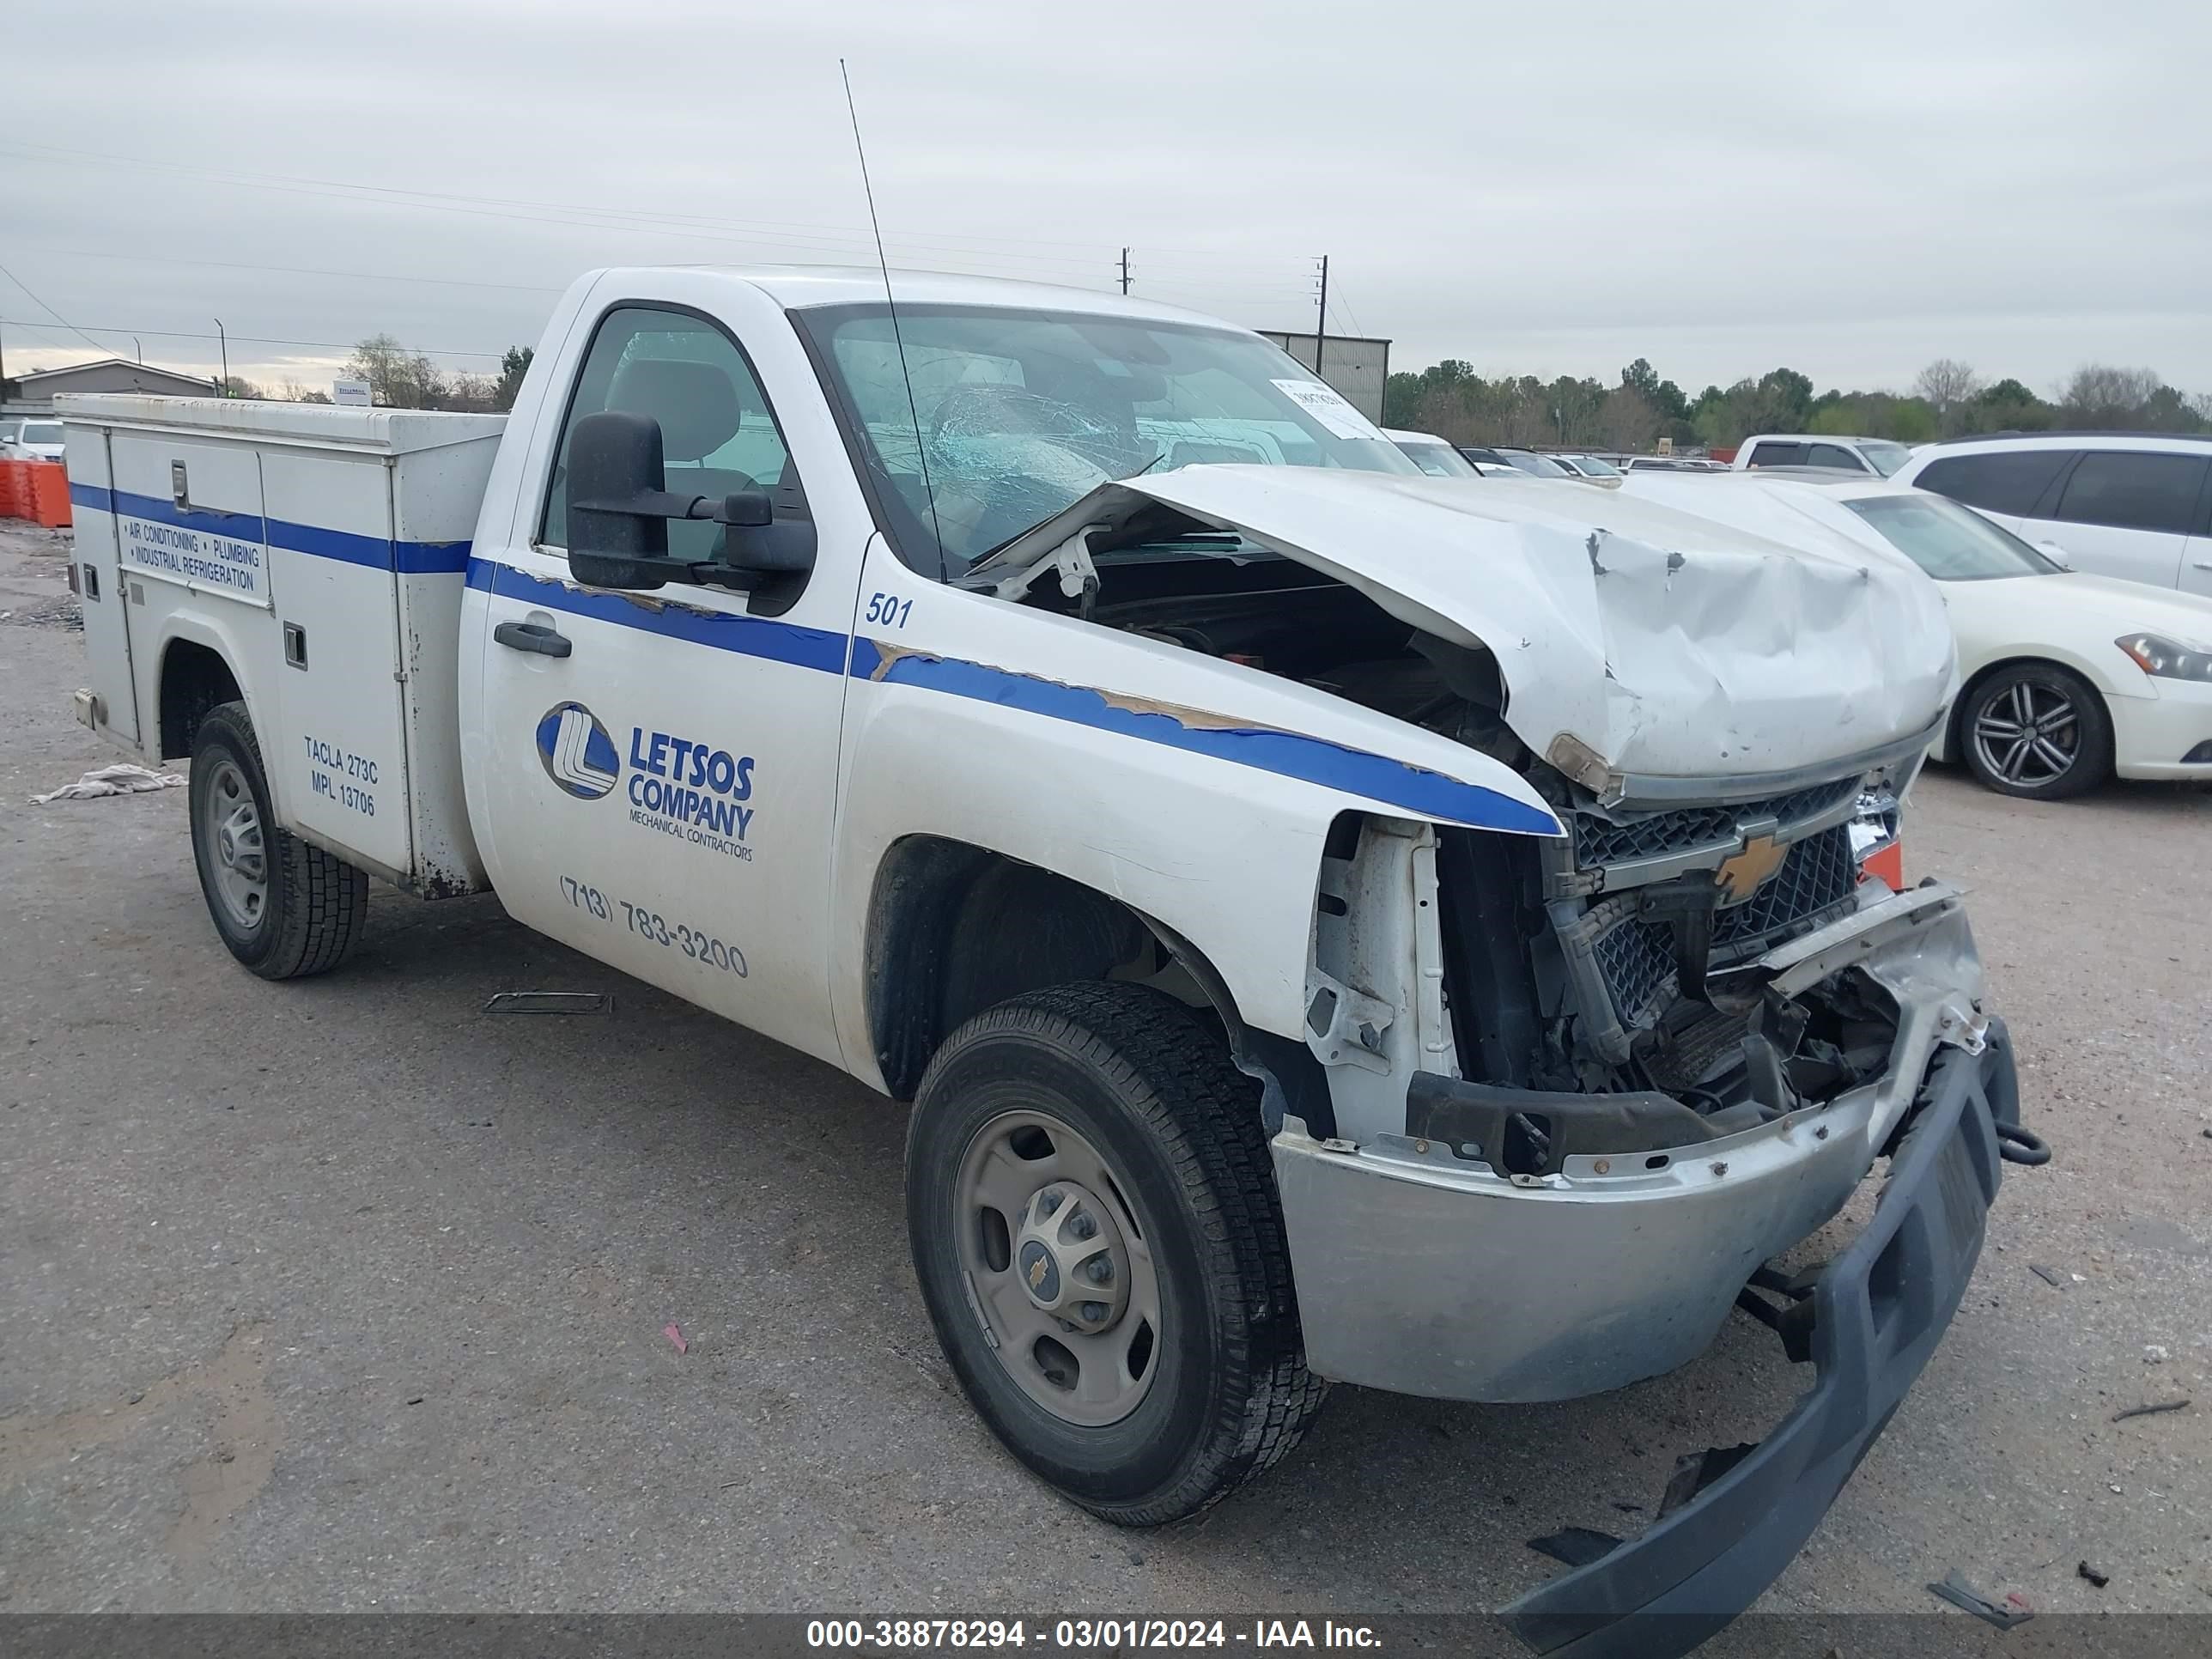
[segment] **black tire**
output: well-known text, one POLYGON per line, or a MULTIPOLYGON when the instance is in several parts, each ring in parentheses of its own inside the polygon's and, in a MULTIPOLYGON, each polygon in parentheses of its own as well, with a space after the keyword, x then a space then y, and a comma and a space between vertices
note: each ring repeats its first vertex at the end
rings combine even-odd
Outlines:
POLYGON ((2112 775, 2114 746, 2111 721, 2102 696, 2075 673, 2054 664, 2029 661, 1999 669, 1978 683, 1960 707, 1957 749, 1976 780, 1991 791, 2015 798, 2051 800, 2075 798, 2093 790, 2112 775), (2006 730, 2019 727, 2020 697, 2027 697, 2031 712, 2066 705, 2071 719, 2048 733, 2048 742, 2069 758, 2062 769, 2041 752, 2015 754, 2008 739, 1984 737, 1984 721, 2006 730))
POLYGON ((262 757, 245 702, 231 702, 210 708, 199 725, 193 744, 189 795, 195 861, 210 914, 227 948, 241 964, 260 977, 274 981, 323 974, 340 965, 364 933, 368 882, 364 872, 276 827, 262 757), (267 871, 265 903, 251 926, 232 915, 217 887, 217 854, 205 830, 208 791, 227 762, 244 776, 263 827, 267 871))
POLYGON ((1295 1446, 1322 1401, 1327 1384, 1306 1370, 1282 1221, 1255 1084, 1235 1069, 1220 1035, 1176 1000, 1142 986, 1091 981, 1024 994, 975 1016, 945 1041, 924 1076, 910 1121, 906 1170, 910 1242, 918 1277, 942 1348, 978 1414, 1019 1462, 1086 1510, 1120 1525, 1163 1525, 1203 1510, 1275 1463, 1295 1446), (1127 1417, 1101 1427, 1073 1425, 1036 1403, 996 1356, 969 1289, 957 1243, 959 1173, 971 1142, 1010 1106, 1057 1116, 1103 1154, 1151 1249, 1163 1316, 1149 1390, 1127 1417))

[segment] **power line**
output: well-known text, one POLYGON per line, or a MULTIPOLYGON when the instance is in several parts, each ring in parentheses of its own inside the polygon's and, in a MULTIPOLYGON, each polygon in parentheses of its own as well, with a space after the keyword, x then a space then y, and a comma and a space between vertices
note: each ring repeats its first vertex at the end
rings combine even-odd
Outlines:
MULTIPOLYGON (((435 211, 480 214, 488 209, 529 209, 588 216, 587 228, 650 228, 659 234, 751 246, 813 247, 816 252, 842 252, 846 244, 867 251, 873 239, 868 228, 816 222, 748 220, 414 189, 203 167, 9 139, 0 143, 0 151, 58 156, 83 162, 194 176, 227 185, 435 211), (765 237, 757 234, 705 234, 715 231, 799 233, 765 237)), ((1003 253, 993 257, 1030 263, 1095 270, 1097 243, 1064 239, 983 237, 939 233, 908 235, 887 232, 886 241, 908 247, 950 249, 958 258, 971 246, 995 248, 1069 247, 1091 250, 1090 257, 1003 253)), ((1251 268, 1273 263, 1263 258, 1224 254, 1217 249, 1163 248, 1157 251, 1200 263, 1251 268)), ((526 222, 574 226, 578 221, 508 211, 492 215, 526 222)))
MULTIPOLYGON (((204 178, 225 185, 380 206, 590 229, 637 232, 690 240, 779 251, 854 256, 872 245, 864 234, 830 227, 771 236, 694 228, 719 222, 690 216, 655 216, 629 210, 511 202, 508 198, 457 197, 441 192, 405 192, 378 187, 312 181, 293 184, 269 176, 226 174, 218 171, 12 143, 0 143, 0 150, 25 154, 45 151, 100 163, 204 178), (515 206, 550 206, 551 213, 513 211, 515 206)), ((1089 269, 1096 261, 1036 254, 1000 254, 996 258, 1059 267, 1089 269)), ((927 238, 893 238, 894 242, 922 246, 927 238)))
MULTIPOLYGON (((70 323, 33 291, 3 265, 0 265, 0 275, 3 275, 36 304, 51 316, 64 328, 76 334, 96 349, 106 350, 109 349, 90 337, 85 331, 70 323)), ((47 325, 23 323, 17 326, 51 327, 47 325)))
POLYGON ((125 254, 84 250, 63 250, 28 245, 30 251, 66 258, 87 258, 124 263, 187 266, 369 281, 474 288, 556 295, 565 291, 559 286, 514 283, 483 280, 278 266, 258 262, 235 262, 195 259, 166 254, 125 254))
POLYGON ((1340 276, 1334 279, 1334 302, 1340 311, 1346 315, 1356 336, 1366 337, 1366 331, 1341 288, 1341 280, 1340 276))
MULTIPOLYGON (((114 325, 93 325, 96 331, 186 339, 213 340, 222 337, 211 331, 165 331, 149 328, 114 325)), ((354 350, 361 342, 336 342, 240 335, 234 337, 247 343, 354 350)), ((471 357, 501 360, 504 351, 486 351, 402 345, 399 349, 431 356, 471 357)), ((0 325, 53 330, 56 325, 10 318, 0 318, 0 325)), ((109 349, 72 325, 64 325, 98 349, 109 349)))

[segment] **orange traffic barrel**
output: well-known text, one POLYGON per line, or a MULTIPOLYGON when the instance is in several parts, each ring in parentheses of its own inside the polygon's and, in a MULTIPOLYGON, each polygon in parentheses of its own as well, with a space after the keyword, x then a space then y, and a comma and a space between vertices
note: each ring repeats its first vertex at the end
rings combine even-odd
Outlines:
POLYGON ((27 518, 30 510, 23 476, 28 463, 10 459, 0 459, 0 518, 27 518))

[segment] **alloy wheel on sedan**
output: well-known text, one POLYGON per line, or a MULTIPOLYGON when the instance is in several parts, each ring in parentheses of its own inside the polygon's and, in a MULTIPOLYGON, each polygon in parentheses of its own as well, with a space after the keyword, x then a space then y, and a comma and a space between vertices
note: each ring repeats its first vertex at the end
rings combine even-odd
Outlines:
POLYGON ((2069 672, 2053 665, 2029 664, 2002 670, 1975 689, 1960 723, 1966 761, 1981 783, 2001 793, 2025 798, 2060 799, 2081 793, 2102 781, 2112 770, 2112 739, 2108 717, 2096 692, 2069 672))

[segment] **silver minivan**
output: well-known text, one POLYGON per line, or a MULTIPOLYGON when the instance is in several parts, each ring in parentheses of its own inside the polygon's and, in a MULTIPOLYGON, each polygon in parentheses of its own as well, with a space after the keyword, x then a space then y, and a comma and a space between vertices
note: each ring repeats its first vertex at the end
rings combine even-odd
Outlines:
POLYGON ((2142 433, 2092 434, 2052 433, 1973 439, 1923 447, 1893 476, 1893 482, 1930 489, 1969 506, 2081 571, 2212 597, 2212 437, 2142 433))

